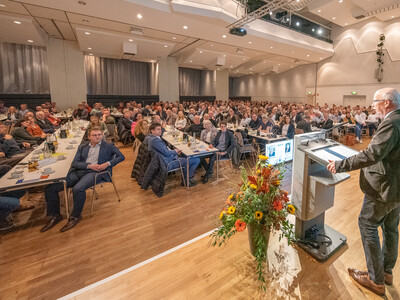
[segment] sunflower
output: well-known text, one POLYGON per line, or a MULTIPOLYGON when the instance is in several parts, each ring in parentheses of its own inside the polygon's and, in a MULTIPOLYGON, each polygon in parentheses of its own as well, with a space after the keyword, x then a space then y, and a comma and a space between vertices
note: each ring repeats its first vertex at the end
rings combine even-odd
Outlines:
POLYGON ((222 218, 224 215, 225 211, 223 211, 225 210, 221 211, 219 218, 219 219, 223 219, 222 218))
POLYGON ((259 155, 259 159, 262 161, 264 161, 268 160, 269 157, 268 157, 264 155, 259 155))
POLYGON ((295 207, 293 205, 289 204, 287 208, 289 213, 292 214, 296 213, 295 212, 295 207))
POLYGON ((263 213, 259 211, 256 211, 255 214, 255 218, 257 219, 261 219, 263 217, 263 213))
POLYGON ((261 172, 261 170, 256 170, 256 174, 259 175, 261 172))
POLYGON ((244 231, 245 227, 246 229, 246 224, 243 220, 239 219, 237 221, 236 219, 235 226, 237 231, 240 232, 244 231))
POLYGON ((253 184, 252 185, 251 183, 250 188, 255 189, 257 189, 257 185, 253 184))
POLYGON ((228 209, 228 214, 232 214, 231 215, 235 213, 236 208, 234 206, 230 206, 228 209))

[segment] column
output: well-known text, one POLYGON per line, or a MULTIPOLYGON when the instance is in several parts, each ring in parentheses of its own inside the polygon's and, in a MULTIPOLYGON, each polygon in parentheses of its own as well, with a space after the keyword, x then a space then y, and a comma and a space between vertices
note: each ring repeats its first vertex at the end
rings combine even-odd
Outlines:
POLYGON ((84 57, 83 53, 80 49, 77 42, 48 38, 47 51, 49 73, 50 89, 51 97, 52 101, 57 103, 57 106, 63 109, 74 107, 79 103, 86 100, 87 91, 87 87, 84 62, 84 57))
POLYGON ((216 71, 216 100, 220 100, 224 101, 229 100, 229 69, 225 69, 220 71, 216 71))
POLYGON ((158 61, 158 75, 159 93, 160 101, 167 101, 172 102, 179 101, 179 67, 175 57, 166 57, 168 58, 158 61))

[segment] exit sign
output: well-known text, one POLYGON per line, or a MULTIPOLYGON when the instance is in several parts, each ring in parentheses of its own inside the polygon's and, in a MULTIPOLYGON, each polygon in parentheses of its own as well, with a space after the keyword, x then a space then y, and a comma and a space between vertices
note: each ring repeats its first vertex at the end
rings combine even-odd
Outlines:
POLYGON ((355 91, 351 91, 352 96, 353 95, 357 95, 357 92, 355 91))
POLYGON ((313 92, 309 91, 308 94, 311 95, 312 93, 313 92))

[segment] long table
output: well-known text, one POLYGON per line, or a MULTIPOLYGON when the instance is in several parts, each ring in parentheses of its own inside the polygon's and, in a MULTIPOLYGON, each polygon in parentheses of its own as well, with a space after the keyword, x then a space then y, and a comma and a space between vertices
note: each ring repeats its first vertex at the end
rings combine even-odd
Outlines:
MULTIPOLYGON (((78 148, 84 136, 84 132, 89 122, 80 120, 81 121, 77 121, 77 129, 74 131, 70 131, 70 136, 65 139, 58 138, 58 151, 51 156, 57 159, 58 155, 65 155, 65 159, 56 161, 50 164, 39 167, 39 170, 31 172, 28 171, 28 163, 34 155, 40 155, 39 165, 44 161, 43 157, 40 153, 44 147, 44 142, 36 149, 29 154, 19 163, 0 179, 0 192, 4 192, 28 188, 62 182, 64 186, 64 194, 67 218, 69 215, 68 203, 66 178, 78 148), (44 176, 41 176, 44 169, 52 167, 53 172, 48 177, 44 176), (10 178, 11 174, 18 170, 22 170, 23 171, 20 178, 10 178), (67 149, 68 146, 72 146, 74 149, 67 149), (73 145, 71 141, 76 141, 73 145), (84 131, 80 128, 85 128, 84 131)), ((59 129, 55 132, 58 136, 59 129)))
MULTIPOLYGON (((183 141, 179 141, 179 139, 173 137, 171 127, 167 125, 166 131, 162 137, 167 143, 171 145, 175 148, 182 151, 182 152, 187 158, 187 172, 186 189, 189 190, 189 160, 190 158, 206 156, 220 151, 216 148, 212 147, 212 148, 206 143, 196 139, 196 150, 189 147, 187 143, 183 141)), ((218 173, 218 154, 217 156, 217 175, 218 173)), ((177 134, 182 134, 180 131, 176 131, 177 134)))
POLYGON ((268 134, 261 131, 259 137, 256 130, 249 130, 248 135, 256 138, 264 140, 268 143, 272 143, 277 141, 289 139, 287 137, 279 135, 278 134, 276 138, 268 136, 268 134))

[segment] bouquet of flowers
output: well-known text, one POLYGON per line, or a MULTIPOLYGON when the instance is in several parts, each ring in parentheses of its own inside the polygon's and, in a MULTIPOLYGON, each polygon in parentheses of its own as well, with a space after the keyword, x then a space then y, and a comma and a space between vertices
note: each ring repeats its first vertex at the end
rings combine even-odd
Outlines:
POLYGON ((261 283, 261 287, 265 290, 265 279, 263 274, 266 258, 270 232, 273 231, 280 231, 279 240, 283 237, 286 237, 289 245, 293 241, 294 237, 293 225, 287 219, 288 214, 295 214, 295 207, 289 203, 288 193, 281 188, 281 184, 283 177, 283 165, 277 166, 268 165, 268 157, 260 154, 259 158, 250 175, 242 166, 241 173, 241 177, 242 181, 239 185, 239 190, 235 193, 231 194, 226 201, 226 206, 221 212, 219 218, 223 224, 211 234, 212 244, 220 246, 226 243, 228 239, 237 232, 242 232, 248 227, 250 245, 250 249, 255 258, 257 265, 257 269, 258 279, 261 283))

